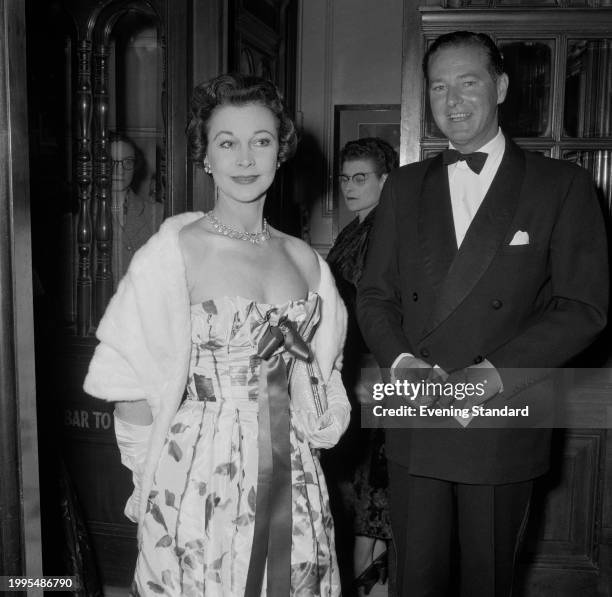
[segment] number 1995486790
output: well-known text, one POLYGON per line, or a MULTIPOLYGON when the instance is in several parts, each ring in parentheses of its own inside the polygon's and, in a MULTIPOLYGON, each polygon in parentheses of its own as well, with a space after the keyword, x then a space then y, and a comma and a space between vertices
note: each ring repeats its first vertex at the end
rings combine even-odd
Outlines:
POLYGON ((11 576, 0 576, 0 591, 22 591, 26 589, 40 588, 49 591, 73 591, 78 588, 75 576, 69 576, 51 577, 53 576, 39 577, 11 576))

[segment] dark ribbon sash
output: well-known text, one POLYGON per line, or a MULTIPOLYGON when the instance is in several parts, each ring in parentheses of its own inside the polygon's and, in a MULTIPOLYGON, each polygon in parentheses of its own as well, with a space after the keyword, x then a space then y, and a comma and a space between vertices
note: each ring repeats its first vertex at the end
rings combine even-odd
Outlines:
POLYGON ((270 326, 259 342, 257 354, 261 359, 258 425, 258 480, 253 541, 244 597, 260 597, 267 560, 267 597, 287 597, 290 593, 291 568, 292 518, 291 494, 292 488, 290 450, 290 425, 287 368, 281 352, 274 354, 281 345, 294 357, 307 361, 311 360, 311 351, 290 320, 280 320, 278 326, 270 326))

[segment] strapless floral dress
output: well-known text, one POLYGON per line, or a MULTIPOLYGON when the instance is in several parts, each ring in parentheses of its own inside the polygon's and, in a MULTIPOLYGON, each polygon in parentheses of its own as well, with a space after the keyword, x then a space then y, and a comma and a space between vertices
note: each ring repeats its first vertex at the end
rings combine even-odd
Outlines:
MULTIPOLYGON (((262 360, 257 350, 267 330, 281 320, 290 321, 303 338, 309 339, 319 321, 320 297, 311 292, 307 299, 276 305, 265 304, 239 297, 224 297, 191 306, 192 342, 190 370, 185 397, 170 427, 149 498, 132 591, 133 595, 161 595, 195 597, 242 596, 247 591, 253 559, 266 550, 258 538, 256 526, 261 463, 259 429, 262 360)), ((289 596, 339 596, 340 588, 328 494, 318 458, 296 426, 289 407, 287 453, 288 480, 288 512, 283 517, 289 531, 285 560, 290 566, 289 596)), ((267 578, 276 563, 269 554, 262 564, 261 595, 277 594, 267 590, 267 578)), ((290 358, 284 347, 277 347, 275 354, 288 363, 290 358)), ((271 442, 273 450, 277 439, 273 435, 271 442)))

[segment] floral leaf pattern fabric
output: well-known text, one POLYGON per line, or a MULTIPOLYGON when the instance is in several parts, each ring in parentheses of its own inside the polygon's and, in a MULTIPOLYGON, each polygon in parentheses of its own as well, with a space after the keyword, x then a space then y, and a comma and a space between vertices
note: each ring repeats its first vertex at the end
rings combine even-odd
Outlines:
MULTIPOLYGON (((244 594, 251 552, 256 514, 258 470, 258 406, 260 359, 256 353, 257 343, 269 325, 275 325, 281 317, 288 317, 306 340, 310 338, 319 318, 319 296, 311 292, 308 298, 278 306, 259 303, 238 297, 226 297, 192 306, 192 343, 191 364, 185 399, 171 425, 149 498, 132 594, 198 597, 232 597, 244 594)), ((302 434, 295 429, 291 417, 290 450, 292 486, 291 597, 336 597, 341 594, 334 544, 334 533, 326 485, 316 453, 311 450, 302 434)), ((264 580, 263 597, 267 593, 264 580)))

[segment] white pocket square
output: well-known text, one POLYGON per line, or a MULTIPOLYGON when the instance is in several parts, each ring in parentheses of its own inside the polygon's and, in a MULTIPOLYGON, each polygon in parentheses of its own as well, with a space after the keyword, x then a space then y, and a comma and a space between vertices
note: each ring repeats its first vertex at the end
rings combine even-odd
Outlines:
POLYGON ((509 244, 510 246, 527 245, 529 244, 529 235, 527 232, 519 230, 517 231, 509 244))

